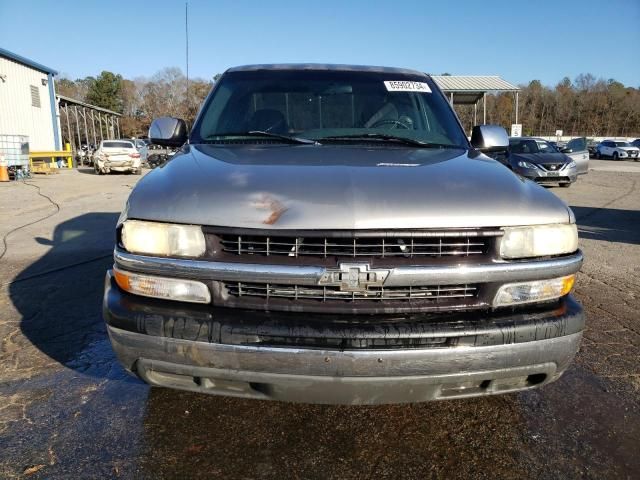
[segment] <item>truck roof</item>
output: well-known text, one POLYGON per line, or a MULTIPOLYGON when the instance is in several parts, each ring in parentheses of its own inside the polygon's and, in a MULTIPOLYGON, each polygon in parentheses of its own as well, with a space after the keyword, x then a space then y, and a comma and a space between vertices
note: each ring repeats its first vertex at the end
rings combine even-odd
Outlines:
POLYGON ((305 63, 287 63, 285 64, 258 64, 233 67, 228 69, 227 72, 238 72, 268 70, 310 70, 327 71, 329 70, 336 71, 371 72, 401 74, 427 76, 425 73, 410 69, 376 66, 351 65, 341 64, 327 64, 305 63))

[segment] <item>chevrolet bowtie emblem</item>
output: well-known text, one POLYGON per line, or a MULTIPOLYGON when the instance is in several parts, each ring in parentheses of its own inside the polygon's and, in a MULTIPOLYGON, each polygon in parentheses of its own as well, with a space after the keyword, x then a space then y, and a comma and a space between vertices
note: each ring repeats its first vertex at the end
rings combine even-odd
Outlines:
POLYGON ((327 269, 321 277, 318 283, 323 286, 339 286, 341 291, 354 292, 366 291, 370 287, 383 285, 390 271, 389 269, 371 269, 369 264, 361 263, 341 263, 337 269, 327 269))

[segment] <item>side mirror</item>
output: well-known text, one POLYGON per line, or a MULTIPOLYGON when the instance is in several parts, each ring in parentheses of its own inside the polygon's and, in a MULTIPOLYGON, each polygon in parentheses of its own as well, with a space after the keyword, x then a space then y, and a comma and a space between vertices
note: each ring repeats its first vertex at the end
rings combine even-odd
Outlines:
POLYGON ((473 127, 471 139, 471 143, 473 147, 483 152, 502 152, 506 151, 509 145, 509 139, 506 131, 503 127, 496 125, 481 125, 473 127))
POLYGON ((181 147, 187 140, 187 128, 184 120, 171 117, 159 117, 161 118, 154 119, 149 129, 148 136, 153 144, 172 147, 181 147))

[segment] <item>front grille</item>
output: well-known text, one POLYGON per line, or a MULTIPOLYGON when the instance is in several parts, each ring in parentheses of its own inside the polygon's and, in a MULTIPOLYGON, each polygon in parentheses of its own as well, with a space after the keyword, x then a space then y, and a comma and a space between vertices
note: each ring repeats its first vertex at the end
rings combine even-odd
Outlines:
POLYGON ((353 258, 364 257, 385 258, 392 257, 401 258, 430 257, 465 257, 488 254, 494 238, 502 233, 494 230, 475 231, 441 232, 417 231, 367 235, 349 235, 341 236, 305 235, 293 236, 241 234, 217 234, 222 252, 232 255, 277 256, 296 257, 318 257, 323 258, 334 257, 353 258))
POLYGON ((537 177, 533 179, 535 182, 540 183, 562 183, 571 182, 570 178, 565 176, 555 176, 553 177, 537 177))
POLYGON ((486 308, 487 305, 480 293, 479 285, 464 284, 456 285, 444 285, 388 287, 370 287, 363 291, 342 291, 339 286, 319 286, 272 284, 249 282, 228 282, 218 284, 220 288, 214 288, 215 296, 214 303, 231 308, 240 308, 256 310, 311 312, 327 314, 331 313, 344 314, 367 314, 456 311, 486 308))
POLYGON ((556 171, 561 169, 564 165, 565 164, 542 164, 543 167, 547 170, 552 171, 556 171))
POLYGON ((477 297, 478 289, 476 285, 417 286, 395 287, 371 287, 364 291, 343 291, 337 286, 308 286, 237 282, 224 283, 228 294, 235 297, 258 297, 268 300, 272 298, 281 298, 293 300, 314 300, 323 302, 334 301, 358 302, 363 301, 390 301, 427 300, 435 303, 455 299, 462 303, 466 299, 471 299, 477 297))
MULTIPOLYGON (((504 232, 497 228, 430 230, 422 229, 382 231, 377 230, 280 230, 236 229, 221 227, 204 227, 209 258, 231 263, 278 265, 310 265, 336 272, 336 267, 351 262, 368 265, 373 268, 391 269, 401 266, 461 266, 489 262, 496 258, 499 238, 504 232)), ((383 281, 360 280, 360 275, 368 268, 359 273, 358 285, 362 284, 362 290, 340 280, 318 280, 318 284, 303 282, 296 284, 261 282, 249 275, 226 282, 212 281, 213 305, 254 310, 349 314, 376 314, 457 311, 487 308, 492 292, 483 285, 471 284, 444 285, 430 284, 385 286, 383 281)))

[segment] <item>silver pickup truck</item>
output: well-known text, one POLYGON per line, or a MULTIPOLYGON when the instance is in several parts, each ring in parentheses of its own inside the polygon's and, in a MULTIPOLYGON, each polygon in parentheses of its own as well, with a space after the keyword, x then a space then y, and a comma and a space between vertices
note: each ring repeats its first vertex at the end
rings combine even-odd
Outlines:
POLYGON ((137 182, 118 221, 114 265, 105 278, 104 316, 114 350, 124 367, 150 384, 219 395, 316 403, 388 403, 469 397, 531 389, 556 380, 569 365, 580 345, 584 323, 583 310, 570 294, 582 260, 573 212, 551 193, 483 154, 507 149, 508 139, 503 128, 486 125, 474 127, 470 143, 449 103, 429 75, 407 69, 307 64, 246 66, 228 70, 213 87, 189 133, 183 120, 166 117, 154 120, 148 136, 157 144, 182 147, 178 155, 137 182))

